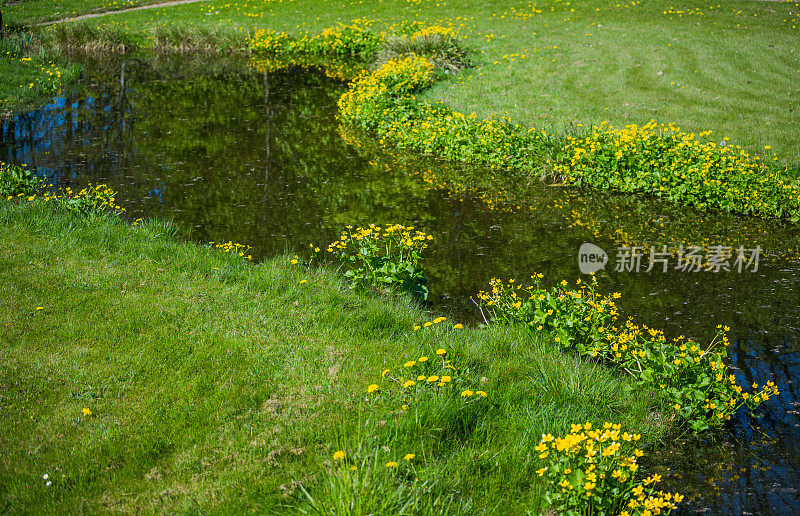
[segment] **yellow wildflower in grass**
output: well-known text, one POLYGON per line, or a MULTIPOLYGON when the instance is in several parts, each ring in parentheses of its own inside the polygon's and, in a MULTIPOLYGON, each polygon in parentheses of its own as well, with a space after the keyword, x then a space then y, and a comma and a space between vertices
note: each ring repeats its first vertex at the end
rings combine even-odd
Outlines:
POLYGON ((446 354, 446 350, 442 348, 440 348, 436 350, 436 354, 440 356, 446 354))
POLYGON ((400 465, 396 462, 392 461, 386 463, 386 467, 389 468, 396 468, 400 465))
POLYGON ((368 393, 372 393, 377 391, 381 388, 376 384, 370 384, 367 389, 368 393))
POLYGON ((415 454, 411 453, 409 453, 404 456, 404 460, 409 461, 415 458, 415 454))
POLYGON ((91 416, 92 415, 92 411, 91 410, 87 408, 83 408, 82 411, 83 414, 87 416, 91 416))
POLYGON ((472 390, 467 389, 463 391, 462 391, 460 395, 463 397, 470 397, 474 394, 472 390))
POLYGON ((340 461, 344 459, 345 458, 345 454, 343 451, 339 450, 340 451, 336 451, 333 455, 333 460, 338 461, 340 461))

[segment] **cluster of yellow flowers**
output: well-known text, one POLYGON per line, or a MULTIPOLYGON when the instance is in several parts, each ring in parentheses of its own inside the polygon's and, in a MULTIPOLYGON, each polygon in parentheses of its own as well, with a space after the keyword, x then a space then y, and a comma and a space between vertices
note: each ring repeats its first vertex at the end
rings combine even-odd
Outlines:
POLYGON ((347 226, 347 231, 343 231, 339 239, 328 245, 327 252, 343 251, 353 244, 357 244, 369 242, 384 242, 397 244, 407 250, 420 252, 427 248, 428 242, 434 237, 421 231, 415 231, 413 227, 409 227, 398 224, 390 225, 384 228, 375 224, 371 224, 366 228, 347 226))
POLYGON ((246 260, 252 261, 252 255, 246 254, 252 247, 237 243, 231 241, 225 242, 215 242, 211 241, 209 244, 211 248, 219 250, 226 253, 230 253, 248 259, 246 260))
MULTIPOLYGON (((419 324, 415 324, 412 330, 417 331, 423 328, 427 328, 444 322, 448 319, 443 316, 435 318, 431 321, 429 321, 419 324)), ((463 329, 463 324, 457 323, 452 326, 453 329, 463 329)))
POLYGON ((584 351, 583 344, 591 340, 596 332, 601 332, 618 316, 618 309, 614 301, 620 297, 619 293, 603 296, 595 290, 597 280, 593 275, 590 283, 578 279, 574 288, 570 288, 568 282, 564 280, 549 291, 541 287, 542 273, 531 275, 532 284, 525 285, 512 278, 506 283, 496 277, 490 281, 491 291, 482 291, 477 294, 479 302, 490 311, 494 320, 514 324, 518 323, 525 324, 538 331, 546 330, 554 333, 555 342, 565 349, 576 347, 580 351, 584 351))
MULTIPOLYGON (((42 196, 43 200, 55 202, 64 209, 85 215, 91 213, 123 213, 126 209, 116 204, 116 192, 105 184, 95 185, 89 185, 77 191, 73 191, 71 187, 65 188, 61 194, 56 192, 46 191, 42 196)), ((34 196, 28 199, 33 200, 34 196)))
MULTIPOLYGON (((412 453, 406 453, 400 461, 389 461, 385 463, 385 467, 391 469, 400 467, 401 462, 408 463, 416 457, 416 454, 412 453)), ((348 458, 344 451, 339 450, 334 453, 332 457, 334 462, 339 462, 346 465, 348 462, 348 458)), ((353 464, 349 466, 349 470, 354 472, 358 470, 357 466, 353 464)))
POLYGON ((339 115, 344 121, 355 122, 366 117, 381 103, 390 103, 385 106, 388 115, 394 95, 406 94, 434 83, 435 77, 435 67, 428 59, 413 54, 388 61, 374 72, 362 75, 353 81, 348 91, 339 98, 338 105, 340 110, 339 115))
POLYGON ((285 32, 280 32, 269 29, 260 29, 255 31, 248 42, 248 46, 253 52, 271 54, 347 55, 354 54, 370 55, 376 51, 383 40, 387 37, 385 33, 370 30, 373 21, 365 19, 355 19, 348 24, 340 23, 335 26, 323 30, 320 34, 312 35, 306 32, 296 37, 285 32))
POLYGON ((441 36, 456 37, 456 31, 451 27, 439 25, 430 25, 422 28, 407 36, 407 39, 412 42, 422 38, 433 36, 441 36))
POLYGON ((578 186, 585 185, 628 192, 643 192, 704 209, 715 208, 727 211, 754 215, 800 219, 800 183, 784 175, 780 170, 770 167, 757 156, 752 156, 739 147, 727 145, 727 138, 718 143, 708 139, 712 132, 686 133, 673 124, 663 125, 652 120, 642 127, 634 124, 618 129, 604 123, 593 128, 591 134, 581 138, 568 137, 563 150, 568 159, 554 165, 554 171, 564 176, 568 182, 578 186))
POLYGON ((420 262, 424 257, 422 253, 433 237, 412 227, 395 224, 383 227, 371 223, 368 227, 357 227, 347 226, 339 238, 328 246, 327 251, 336 255, 349 266, 345 274, 357 288, 366 287, 383 289, 398 289, 425 300, 428 294, 427 280, 420 266, 420 262))
POLYGON ((632 374, 637 382, 645 385, 658 386, 658 392, 696 434, 722 425, 742 406, 752 409, 779 392, 772 381, 763 386, 753 385, 754 393, 745 393, 724 363, 729 340, 726 333, 731 329, 719 324, 718 335, 704 348, 692 341, 685 341, 683 335, 669 342, 662 331, 635 323, 629 319, 617 327, 618 309, 614 301, 620 297, 619 292, 604 297, 595 291, 596 279, 587 284, 579 279, 577 288, 571 289, 565 280, 548 291, 540 286, 541 273, 531 277, 534 281, 533 285, 524 286, 511 279, 506 283, 496 278, 491 281, 491 292, 479 292, 478 299, 491 313, 495 321, 525 324, 538 331, 550 331, 556 344, 563 349, 608 360, 632 374))
MULTIPOLYGON (((459 392, 459 397, 467 402, 479 400, 488 396, 486 392, 469 385, 470 379, 459 376, 457 369, 446 356, 447 352, 444 348, 440 348, 435 351, 435 356, 424 355, 412 360, 408 360, 394 372, 388 367, 381 372, 382 383, 387 384, 383 389, 378 383, 370 384, 367 388, 368 394, 383 393, 398 403, 404 412, 407 408, 424 393, 449 396, 451 392, 459 392)), ((486 383, 484 378, 481 383, 486 383)))
POLYGON ((629 318, 621 328, 609 327, 605 336, 601 330, 590 352, 592 356, 601 356, 640 376, 647 383, 656 384, 678 416, 685 420, 696 433, 718 426, 731 419, 734 413, 742 406, 753 408, 780 392, 772 381, 763 386, 753 384, 754 393, 747 393, 737 384, 735 375, 729 373, 723 360, 730 342, 726 334, 731 328, 719 324, 717 337, 705 348, 682 336, 668 341, 663 331, 634 324, 629 318))
POLYGON ((683 500, 683 495, 656 491, 653 486, 662 479, 658 474, 638 481, 634 478, 639 466, 637 460, 643 456, 643 451, 632 446, 642 436, 621 431, 621 425, 605 422, 602 427, 594 429, 592 423, 582 424, 572 424, 570 433, 560 438, 546 433, 535 448, 539 458, 544 464, 536 473, 549 481, 546 497, 550 500, 552 509, 560 512, 573 511, 591 514, 595 513, 637 515, 645 516, 667 514, 683 500))

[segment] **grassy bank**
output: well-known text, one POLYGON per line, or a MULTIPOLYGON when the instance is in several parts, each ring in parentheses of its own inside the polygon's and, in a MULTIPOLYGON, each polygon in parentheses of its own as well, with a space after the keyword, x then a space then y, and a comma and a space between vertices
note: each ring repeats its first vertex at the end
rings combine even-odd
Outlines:
MULTIPOLYGON (((606 121, 617 127, 650 121, 674 123, 689 132, 713 131, 715 142, 727 137, 753 154, 762 154, 797 167, 800 162, 800 112, 796 109, 800 72, 795 64, 800 57, 794 43, 800 30, 800 9, 797 2, 728 2, 719 6, 693 0, 678 5, 664 0, 610 4, 594 1, 577 4, 552 0, 542 4, 508 1, 489 5, 479 2, 388 1, 384 2, 283 1, 258 4, 239 4, 216 0, 115 15, 89 21, 119 28, 146 44, 145 32, 163 24, 242 30, 265 27, 295 33, 302 31, 316 33, 335 24, 359 18, 375 19, 377 28, 389 27, 404 20, 453 26, 479 56, 476 69, 439 84, 424 94, 431 101, 443 100, 458 111, 482 116, 507 114, 514 121, 551 132, 568 133, 606 121)), ((35 5, 49 5, 53 0, 29 0, 6 8, 6 17, 14 23, 28 23, 35 5)), ((85 0, 74 0, 73 12, 89 9, 85 0)))
POLYGON ((566 434, 572 422, 616 420, 652 444, 664 429, 649 417, 652 392, 624 393, 627 380, 596 364, 560 353, 547 335, 500 327, 453 328, 449 320, 415 332, 413 324, 433 318, 403 298, 382 298, 350 291, 332 268, 291 265, 287 256, 253 266, 235 256, 175 241, 167 225, 149 222, 133 228, 112 217, 86 221, 42 203, 11 200, 0 203, 0 288, 3 297, 0 380, 0 495, 4 510, 13 512, 142 511, 296 511, 314 501, 339 500, 347 492, 364 505, 380 495, 388 508, 409 504, 450 512, 518 512, 539 506, 541 494, 534 449, 543 433, 566 434), (402 371, 404 362, 435 354, 443 348, 463 381, 476 383, 488 394, 464 411, 421 402, 403 411, 367 394, 367 385, 381 383, 382 370, 402 371), (373 483, 362 492, 326 486, 338 464, 331 456, 340 449, 373 483), (381 476, 385 463, 394 459, 415 470, 406 480, 381 476), (416 456, 409 464, 401 460, 409 452, 416 456))

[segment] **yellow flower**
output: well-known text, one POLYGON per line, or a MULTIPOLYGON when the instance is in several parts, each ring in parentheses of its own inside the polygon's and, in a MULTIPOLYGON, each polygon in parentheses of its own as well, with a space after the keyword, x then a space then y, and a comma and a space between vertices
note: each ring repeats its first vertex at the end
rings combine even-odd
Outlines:
POLYGON ((428 327, 432 325, 432 323, 430 322, 426 322, 422 325, 425 327, 428 327))
POLYGON ((416 365, 416 361, 409 361, 404 364, 404 367, 408 368, 413 366, 416 365))
POLYGON ((461 395, 463 397, 469 397, 473 395, 473 391, 472 391, 468 389, 463 391, 462 390, 461 395))
POLYGON ((404 455, 404 460, 409 461, 415 458, 415 454, 411 453, 404 455))
POLYGON ((463 328, 463 324, 462 324, 458 323, 460 324, 456 324, 452 327, 455 329, 461 329, 463 328))
POLYGON ((415 331, 419 331, 417 330, 421 329, 421 326, 420 325, 414 325, 413 330, 415 331))
POLYGON ((92 411, 91 410, 87 408, 83 408, 82 411, 83 414, 87 416, 91 416, 92 415, 92 411))
POLYGON ((343 451, 339 450, 340 451, 336 451, 333 455, 333 460, 338 461, 344 460, 345 454, 343 451))
POLYGON ((483 391, 476 391, 475 394, 480 396, 482 397, 486 397, 487 395, 487 393, 483 391))
POLYGON ((435 375, 431 375, 433 376, 428 377, 427 382, 435 382, 439 381, 439 376, 435 375))
POLYGON ((545 472, 546 472, 548 468, 546 467, 544 467, 537 470, 536 471, 536 472, 538 476, 543 476, 545 472))
POLYGON ((436 324, 440 323, 446 320, 446 317, 439 317, 435 319, 434 319, 433 323, 436 324))
POLYGON ((381 376, 384 377, 388 374, 390 370, 387 368, 382 371, 381 376))
POLYGON ((442 348, 436 350, 436 354, 441 356, 442 355, 446 354, 446 350, 442 348))
POLYGON ((417 384, 416 383, 414 380, 407 380, 403 385, 404 389, 405 388, 411 387, 417 384))
POLYGON ((418 359, 418 362, 422 363, 428 360, 428 357, 424 356, 418 359))
POLYGON ((372 384, 368 386, 368 393, 372 393, 378 390, 379 390, 379 386, 376 384, 372 384))
POLYGON ((398 467, 399 464, 397 462, 391 461, 392 462, 387 462, 386 465, 387 468, 394 468, 398 467))
POLYGON ((304 284, 307 283, 307 280, 304 279, 300 281, 300 284, 304 284))
POLYGON ((358 467, 354 465, 350 467, 350 471, 357 471, 358 467))

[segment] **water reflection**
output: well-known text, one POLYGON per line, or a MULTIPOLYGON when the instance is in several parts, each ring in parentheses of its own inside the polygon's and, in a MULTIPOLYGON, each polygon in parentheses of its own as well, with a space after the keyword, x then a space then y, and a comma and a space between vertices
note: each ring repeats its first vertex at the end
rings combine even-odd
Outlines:
POLYGON ((615 273, 612 267, 598 273, 603 290, 622 292, 622 309, 648 325, 708 341, 720 322, 733 327, 731 361, 739 378, 747 383, 775 380, 782 392, 753 417, 741 413, 728 441, 668 447, 649 463, 654 472, 671 468, 667 488, 690 493, 692 511, 707 509, 718 514, 800 512, 796 487, 800 482, 800 393, 797 386, 800 339, 800 318, 796 308, 800 299, 800 233, 794 226, 726 215, 711 215, 634 197, 574 191, 546 186, 520 173, 517 178, 407 155, 336 126, 336 101, 345 87, 322 74, 293 68, 257 70, 239 62, 129 60, 89 66, 84 91, 64 94, 42 109, 2 122, 0 129, 0 160, 28 164, 58 187, 80 187, 89 182, 110 184, 120 192, 117 201, 128 209, 128 216, 175 219, 191 239, 202 241, 237 241, 252 246, 254 258, 332 241, 345 224, 394 223, 413 225, 436 236, 425 263, 433 308, 465 321, 479 317, 468 300, 494 276, 523 278, 542 271, 550 282, 578 279, 577 250, 583 242, 593 242, 611 253, 619 245, 760 245, 767 253, 757 272, 687 273, 683 272, 615 273))

